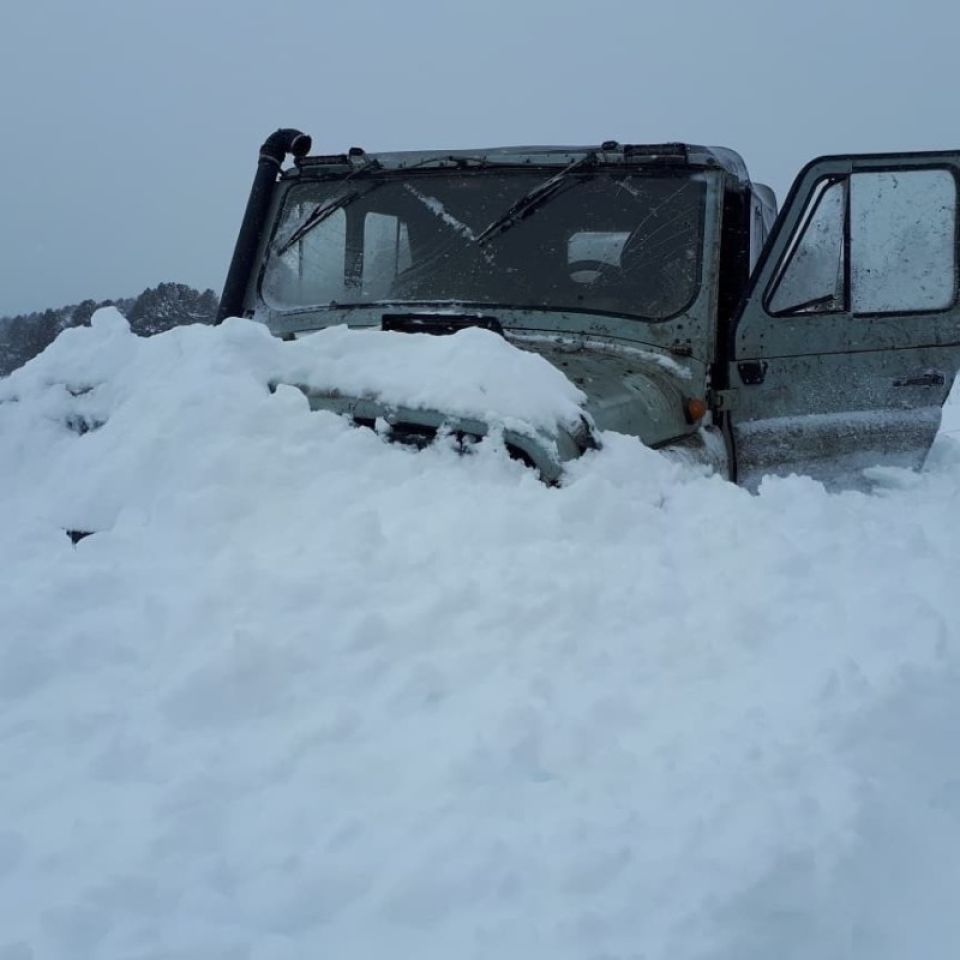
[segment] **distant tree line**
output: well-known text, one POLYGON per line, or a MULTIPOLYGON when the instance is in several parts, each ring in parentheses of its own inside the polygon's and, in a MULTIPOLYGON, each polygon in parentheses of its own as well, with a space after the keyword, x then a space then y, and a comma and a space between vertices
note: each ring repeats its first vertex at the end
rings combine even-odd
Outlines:
POLYGON ((0 317, 0 376, 5 376, 44 350, 61 331, 69 327, 89 325, 94 311, 105 306, 114 306, 127 318, 134 333, 145 336, 156 334, 180 325, 198 323, 213 323, 218 309, 218 298, 212 290, 200 291, 180 283, 161 283, 157 287, 144 290, 139 296, 98 302, 88 299, 79 304, 9 317, 0 317))

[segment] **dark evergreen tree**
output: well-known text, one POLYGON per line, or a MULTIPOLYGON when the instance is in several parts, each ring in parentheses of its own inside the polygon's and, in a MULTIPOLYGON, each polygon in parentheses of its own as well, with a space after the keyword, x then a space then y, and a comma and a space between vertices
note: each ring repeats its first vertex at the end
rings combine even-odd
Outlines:
POLYGON ((146 290, 138 297, 127 315, 133 331, 141 335, 153 335, 180 325, 196 323, 213 323, 217 307, 217 298, 211 289, 201 293, 186 285, 175 283, 161 283, 155 288, 146 290))
POLYGON ((184 284, 162 283, 155 288, 145 290, 137 297, 97 302, 88 298, 79 304, 0 319, 0 376, 7 375, 46 348, 62 330, 72 326, 89 325, 94 312, 102 306, 114 306, 127 317, 133 331, 139 335, 148 336, 185 324, 214 322, 218 307, 218 298, 212 290, 198 291, 184 284))

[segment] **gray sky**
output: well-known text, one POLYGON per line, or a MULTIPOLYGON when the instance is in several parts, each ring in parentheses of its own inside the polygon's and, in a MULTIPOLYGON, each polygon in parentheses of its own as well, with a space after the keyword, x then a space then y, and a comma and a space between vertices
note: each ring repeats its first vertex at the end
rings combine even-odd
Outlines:
POLYGON ((6 0, 0 23, 0 314, 130 294, 167 279, 220 289, 261 142, 277 126, 297 126, 312 134, 317 151, 487 146, 500 144, 687 141, 730 146, 743 154, 755 179, 770 182, 782 199, 796 170, 815 154, 838 152, 960 147, 955 60, 960 31, 960 5, 954 0, 709 0, 448 0, 347 0, 222 0, 6 0))

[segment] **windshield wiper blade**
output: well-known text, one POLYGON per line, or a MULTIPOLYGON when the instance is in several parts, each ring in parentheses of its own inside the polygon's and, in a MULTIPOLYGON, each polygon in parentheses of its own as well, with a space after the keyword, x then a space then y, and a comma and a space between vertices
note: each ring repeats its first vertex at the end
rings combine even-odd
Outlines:
MULTIPOLYGON (((353 189, 332 200, 320 203, 313 210, 277 251, 277 255, 281 256, 308 233, 339 210, 351 204, 384 184, 381 180, 369 185, 364 189, 353 189)), ((371 161, 344 179, 344 183, 358 175, 380 167, 379 161, 371 161)))
POLYGON ((597 159, 596 154, 592 152, 570 164, 551 177, 536 186, 518 200, 477 235, 476 242, 482 244, 491 238, 507 230, 531 214, 565 187, 571 174, 584 167, 594 165, 597 159))
POLYGON ((277 251, 277 255, 281 256, 315 227, 339 210, 351 203, 359 197, 361 192, 354 190, 326 203, 318 205, 277 251))

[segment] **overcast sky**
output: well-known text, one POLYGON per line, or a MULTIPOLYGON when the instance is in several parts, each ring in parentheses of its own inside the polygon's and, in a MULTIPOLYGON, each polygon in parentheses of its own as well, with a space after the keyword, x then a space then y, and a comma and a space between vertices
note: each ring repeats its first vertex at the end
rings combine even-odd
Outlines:
POLYGON ((312 134, 316 151, 486 146, 503 144, 686 141, 730 146, 743 154, 755 179, 771 183, 781 199, 801 164, 821 153, 960 147, 960 112, 956 104, 956 53, 960 36, 960 5, 954 0, 709 0, 476 0, 371 2, 367 0, 222 0, 0 0, 0 315, 80 301, 128 295, 167 279, 220 290, 262 139, 277 126, 297 126, 312 134))

